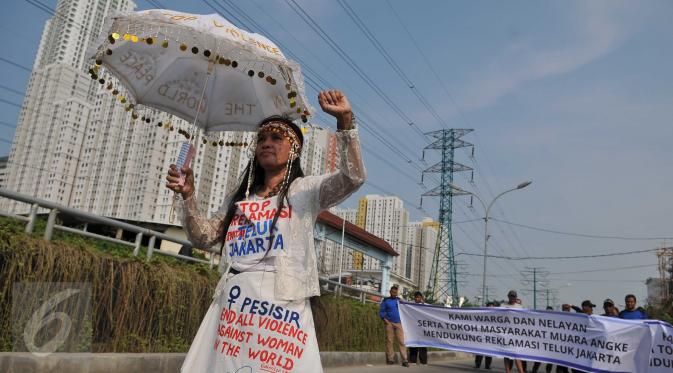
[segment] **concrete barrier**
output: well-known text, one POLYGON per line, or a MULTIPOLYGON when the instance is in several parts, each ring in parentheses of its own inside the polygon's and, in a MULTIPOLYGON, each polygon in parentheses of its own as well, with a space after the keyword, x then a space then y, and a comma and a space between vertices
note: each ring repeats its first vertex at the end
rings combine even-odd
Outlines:
MULTIPOLYGON (((375 365, 383 365, 386 361, 386 357, 384 352, 320 352, 323 367, 363 366, 368 364, 375 365)), ((430 351, 428 354, 428 361, 449 360, 456 360, 469 358, 474 355, 465 353, 449 351, 430 351)), ((395 362, 399 365, 399 354, 396 354, 396 358, 395 362)))
MULTIPOLYGON (((55 353, 42 357, 29 353, 2 352, 0 356, 0 373, 106 373, 110 372, 121 373, 177 373, 186 355, 182 353, 55 353)), ((381 352, 320 352, 324 367, 363 366, 368 364, 377 365, 385 364, 385 354, 381 352)), ((472 355, 457 352, 443 351, 430 351, 429 356, 429 361, 463 359, 472 355)))

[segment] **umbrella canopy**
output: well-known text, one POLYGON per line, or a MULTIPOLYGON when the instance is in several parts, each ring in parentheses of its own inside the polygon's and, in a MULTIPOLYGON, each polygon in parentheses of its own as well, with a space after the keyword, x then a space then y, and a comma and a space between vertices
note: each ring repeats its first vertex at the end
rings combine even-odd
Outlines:
MULTIPOLYGON (((114 15, 107 20, 98 43, 90 53, 96 63, 89 72, 104 85, 106 81, 98 76, 100 66, 119 79, 130 97, 120 96, 120 101, 136 119, 135 103, 159 109, 194 123, 204 131, 257 131, 256 125, 263 119, 272 115, 284 115, 294 120, 301 118, 305 123, 312 110, 303 94, 304 88, 299 65, 286 59, 275 44, 263 36, 239 29, 218 14, 202 15, 181 13, 165 10, 149 10, 114 15)), ((108 82, 107 87, 115 96, 120 92, 108 82)))

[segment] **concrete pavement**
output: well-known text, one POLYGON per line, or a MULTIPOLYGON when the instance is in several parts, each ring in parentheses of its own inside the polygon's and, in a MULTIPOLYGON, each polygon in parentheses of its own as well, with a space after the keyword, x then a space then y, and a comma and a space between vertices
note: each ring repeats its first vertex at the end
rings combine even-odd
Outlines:
MULTIPOLYGON (((398 365, 386 365, 364 366, 352 367, 330 368, 325 368, 325 373, 350 373, 354 372, 373 373, 444 373, 471 372, 504 372, 503 359, 494 359, 490 370, 480 369, 474 368, 474 359, 465 359, 454 361, 439 361, 435 362, 431 361, 426 366, 410 365, 409 369, 398 365)), ((540 371, 544 373, 544 365, 540 371)))
MULTIPOLYGON (((127 372, 168 373, 178 372, 185 354, 126 354, 106 353, 98 354, 76 353, 72 354, 62 353, 57 353, 41 358, 29 353, 0 353, 0 372, 15 373, 59 373, 63 372, 76 373, 116 372, 121 373, 127 372)), ((408 368, 403 367, 399 364, 391 365, 380 364, 385 361, 385 353, 347 352, 321 352, 325 373, 344 373, 349 372, 379 373, 412 372, 425 373, 442 372, 446 373, 459 372, 504 372, 503 359, 494 359, 491 370, 478 370, 474 368, 472 355, 447 351, 431 351, 429 355, 430 364, 423 366, 413 365, 408 368)), ((529 373, 532 366, 528 365, 529 373)), ((543 366, 540 372, 545 371, 543 366)))
MULTIPOLYGON (((178 372, 185 356, 183 353, 55 353, 42 357, 31 353, 11 352, 0 352, 0 372, 5 373, 105 373, 109 372, 126 373, 134 373, 138 372, 149 373, 169 373, 178 372)), ((321 359, 325 368, 343 367, 343 372, 358 372, 366 366, 381 367, 389 369, 397 367, 382 365, 385 361, 385 352, 320 352, 321 359)), ((462 360, 471 355, 449 351, 430 351, 429 356, 430 361, 441 361, 462 360)))

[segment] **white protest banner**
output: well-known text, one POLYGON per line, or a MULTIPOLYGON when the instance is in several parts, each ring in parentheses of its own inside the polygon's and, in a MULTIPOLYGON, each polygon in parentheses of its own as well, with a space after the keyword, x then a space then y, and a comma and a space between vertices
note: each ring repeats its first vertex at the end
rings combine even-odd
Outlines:
POLYGON ((647 321, 647 323, 650 327, 652 338, 652 353, 650 357, 650 368, 647 373, 668 373, 673 372, 673 326, 667 323, 658 321, 647 321))
POLYGON ((486 355, 553 363, 588 372, 647 372, 652 341, 650 326, 642 322, 573 313, 497 308, 452 308, 400 302, 399 307, 405 338, 405 345, 413 347, 434 347, 486 355))

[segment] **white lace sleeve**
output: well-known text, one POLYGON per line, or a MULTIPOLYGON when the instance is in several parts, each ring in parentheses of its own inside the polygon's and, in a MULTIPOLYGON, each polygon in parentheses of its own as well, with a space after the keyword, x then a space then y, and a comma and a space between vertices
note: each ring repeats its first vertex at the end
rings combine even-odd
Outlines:
POLYGON ((322 177, 319 188, 318 205, 320 210, 324 210, 336 205, 345 199, 358 189, 365 181, 366 173, 362 159, 358 133, 357 129, 336 131, 337 147, 340 157, 339 167, 335 172, 322 177))
POLYGON ((225 202, 219 210, 210 219, 203 215, 198 209, 195 197, 191 196, 190 198, 180 201, 180 212, 183 228, 189 240, 193 243, 195 247, 208 250, 217 243, 222 241, 224 235, 223 224, 229 202, 229 198, 225 198, 225 202))

